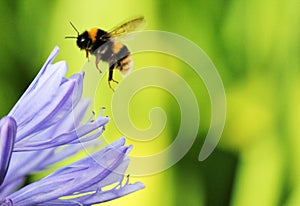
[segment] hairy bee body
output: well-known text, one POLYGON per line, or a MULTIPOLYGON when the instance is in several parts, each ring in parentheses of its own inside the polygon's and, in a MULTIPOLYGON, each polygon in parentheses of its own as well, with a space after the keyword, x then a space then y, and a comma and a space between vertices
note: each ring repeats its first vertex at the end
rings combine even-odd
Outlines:
POLYGON ((93 49, 89 52, 94 55, 95 55, 96 59, 96 65, 98 65, 99 61, 103 61, 108 63, 109 65, 109 74, 108 81, 112 81, 113 79, 112 74, 112 70, 116 68, 117 69, 124 75, 125 75, 132 69, 133 65, 133 60, 131 54, 129 50, 125 45, 118 41, 107 41, 94 50, 93 49))

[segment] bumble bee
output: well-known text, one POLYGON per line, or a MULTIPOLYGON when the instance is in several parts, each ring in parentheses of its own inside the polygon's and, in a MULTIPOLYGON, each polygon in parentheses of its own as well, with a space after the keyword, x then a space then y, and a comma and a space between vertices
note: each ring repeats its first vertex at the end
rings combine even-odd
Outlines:
POLYGON ((129 50, 126 46, 116 39, 116 38, 138 29, 146 23, 144 17, 138 17, 121 24, 108 32, 98 28, 87 30, 80 34, 80 33, 76 28, 70 21, 70 23, 73 28, 77 33, 77 36, 68 36, 64 38, 75 38, 77 39, 76 43, 79 48, 86 51, 86 58, 89 58, 89 53, 96 56, 96 67, 100 73, 102 72, 98 65, 101 60, 108 63, 109 67, 108 83, 110 88, 114 91, 111 85, 111 81, 117 83, 119 82, 113 79, 113 72, 115 68, 119 70, 124 75, 130 71, 133 66, 133 60, 129 50))

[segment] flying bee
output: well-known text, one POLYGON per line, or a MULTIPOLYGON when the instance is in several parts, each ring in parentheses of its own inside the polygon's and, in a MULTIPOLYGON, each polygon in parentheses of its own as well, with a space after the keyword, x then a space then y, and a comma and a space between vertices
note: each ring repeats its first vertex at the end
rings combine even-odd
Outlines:
POLYGON ((98 28, 94 28, 87 30, 80 34, 76 27, 70 22, 70 23, 73 28, 77 33, 77 36, 68 36, 64 38, 75 38, 77 39, 76 43, 80 50, 85 50, 86 54, 86 58, 88 58, 90 54, 95 55, 96 59, 95 64, 100 73, 102 72, 98 65, 100 60, 108 63, 109 67, 108 82, 110 88, 114 91, 111 85, 111 81, 117 83, 119 82, 113 79, 113 73, 114 69, 118 69, 124 76, 132 69, 133 65, 133 60, 129 50, 125 45, 116 39, 116 38, 139 29, 146 23, 144 17, 138 17, 121 24, 108 32, 98 28))

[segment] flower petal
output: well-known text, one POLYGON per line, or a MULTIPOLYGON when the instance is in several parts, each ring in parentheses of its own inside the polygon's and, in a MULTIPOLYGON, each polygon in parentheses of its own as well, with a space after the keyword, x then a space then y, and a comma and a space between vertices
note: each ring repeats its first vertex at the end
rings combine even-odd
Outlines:
POLYGON ((91 205, 106 202, 111 200, 116 199, 134 192, 142 189, 145 188, 144 184, 140 182, 138 182, 131 184, 127 184, 121 187, 110 190, 104 191, 98 191, 91 194, 86 194, 86 195, 75 198, 65 199, 61 199, 50 201, 47 202, 43 204, 38 204, 41 205, 53 205, 51 206, 60 205, 76 206, 83 205, 91 205))
POLYGON ((12 155, 10 164, 7 173, 7 175, 4 182, 3 183, 0 188, 0 195, 1 193, 3 188, 1 187, 5 187, 20 178, 22 178, 34 171, 38 171, 45 168, 46 167, 42 167, 44 162, 53 154, 53 149, 50 149, 42 151, 26 152, 13 152, 12 155))
POLYGON ((109 118, 103 117, 96 121, 88 123, 87 123, 69 132, 61 134, 57 136, 51 137, 52 136, 48 137, 49 138, 45 140, 29 141, 31 140, 26 141, 24 140, 20 142, 17 142, 15 145, 14 151, 28 151, 41 150, 56 147, 70 143, 80 143, 82 137, 82 142, 87 141, 93 140, 101 135, 103 131, 103 127, 109 120, 109 118), (99 127, 100 129, 94 133, 90 134, 89 133, 93 132, 98 129, 99 127))
MULTIPOLYGON (((96 153, 72 164, 53 173, 46 177, 23 188, 7 197, 12 200, 15 205, 33 205, 55 200, 63 196, 72 195, 77 192, 86 191, 91 186, 95 185, 106 178, 122 164, 131 147, 124 146, 124 138, 123 138, 108 146, 96 153)), ((132 190, 128 190, 120 193, 116 192, 109 193, 109 198, 116 197, 122 194, 127 194, 132 190)), ((109 182, 114 182, 119 181, 120 177, 116 176, 116 181, 109 180, 109 182)), ((100 189, 101 185, 99 185, 100 189)))
POLYGON ((82 72, 74 75, 69 78, 64 77, 68 69, 65 62, 60 62, 53 64, 46 64, 42 73, 40 72, 34 81, 34 86, 31 85, 9 114, 15 118, 18 126, 18 135, 16 141, 17 142, 25 138, 29 138, 33 134, 43 130, 58 122, 69 113, 70 113, 80 100, 82 95, 82 89, 84 73, 82 72))
POLYGON ((44 75, 47 70, 48 66, 51 65, 51 64, 58 54, 59 52, 59 47, 56 46, 51 53, 45 63, 42 68, 37 75, 33 81, 25 92, 19 100, 15 106, 11 111, 11 113, 14 113, 15 109, 19 108, 17 106, 20 101, 23 101, 23 98, 34 89, 39 81, 41 76, 44 75))
POLYGON ((18 126, 23 126, 25 121, 35 113, 33 112, 37 112, 40 107, 51 100, 53 94, 55 94, 60 85, 61 82, 67 71, 67 67, 65 63, 59 62, 53 65, 47 65, 44 67, 44 71, 39 73, 33 82, 22 96, 14 107, 8 115, 13 116, 18 120, 18 126), (32 100, 35 100, 33 105, 37 106, 32 111, 32 104, 32 100), (44 98, 40 98, 42 94, 46 94, 44 98), (21 115, 25 113, 23 112, 27 112, 26 115, 21 115), (32 113, 28 113, 29 110, 32 113), (28 109, 24 109, 28 107, 28 109), (31 85, 34 84, 34 86, 31 85))
POLYGON ((11 158, 12 153, 17 130, 16 122, 12 117, 6 116, 0 120, 0 185, 2 184, 6 175, 11 158))
POLYGON ((132 184, 127 184, 119 188, 114 189, 105 191, 99 191, 93 194, 80 197, 72 199, 73 202, 79 202, 83 205, 90 205, 105 202, 121 197, 141 189, 145 188, 144 184, 141 183, 141 182, 137 182, 132 184))
POLYGON ((73 107, 73 102, 71 98, 74 90, 75 85, 75 81, 70 81, 59 88, 61 89, 41 106, 39 105, 44 97, 47 98, 47 95, 39 95, 36 97, 31 97, 32 101, 29 105, 31 106, 28 109, 24 104, 24 111, 17 114, 19 116, 21 115, 29 117, 27 119, 23 119, 22 125, 19 125, 18 118, 16 120, 20 129, 18 136, 17 141, 19 141, 31 134, 44 129, 50 126, 55 123, 67 113, 69 113, 73 107), (24 114, 25 111, 28 114, 24 114))

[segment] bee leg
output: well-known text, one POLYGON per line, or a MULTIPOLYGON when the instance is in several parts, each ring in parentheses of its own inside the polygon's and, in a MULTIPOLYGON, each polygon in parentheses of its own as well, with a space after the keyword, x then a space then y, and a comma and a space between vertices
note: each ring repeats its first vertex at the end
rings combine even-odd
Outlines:
POLYGON ((109 86, 112 91, 115 92, 115 91, 112 87, 110 82, 112 81, 108 81, 109 86))
POLYGON ((113 73, 114 67, 112 67, 112 70, 110 67, 109 74, 109 81, 112 81, 116 83, 120 83, 119 82, 113 79, 113 73))
POLYGON ((88 60, 89 62, 89 56, 88 49, 84 50, 86 51, 86 57, 88 60))
POLYGON ((95 63, 97 70, 101 73, 102 73, 101 68, 100 70, 99 63, 101 58, 98 54, 98 56, 96 56, 96 60, 95 63))
POLYGON ((96 61, 95 65, 96 63, 96 67, 100 74, 101 72, 102 74, 102 71, 99 66, 99 62, 96 61))
POLYGON ((111 81, 116 82, 114 83, 119 83, 119 82, 113 79, 113 71, 115 67, 115 64, 114 64, 110 66, 109 71, 108 82, 109 86, 113 91, 114 93, 114 90, 111 85, 111 81))

